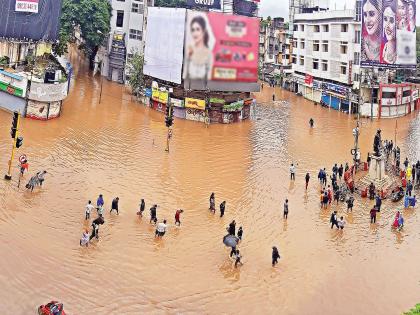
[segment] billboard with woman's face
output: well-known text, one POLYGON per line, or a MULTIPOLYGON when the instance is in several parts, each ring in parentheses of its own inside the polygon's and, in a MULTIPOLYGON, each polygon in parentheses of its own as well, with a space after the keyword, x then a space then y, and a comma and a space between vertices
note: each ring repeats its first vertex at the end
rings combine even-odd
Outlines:
POLYGON ((258 56, 259 24, 258 19, 241 16, 229 15, 219 13, 209 12, 188 11, 186 29, 184 59, 184 70, 183 77, 185 82, 192 81, 202 81, 205 83, 211 81, 234 82, 256 82, 258 75, 258 56))
POLYGON ((416 5, 415 0, 364 0, 362 10, 363 15, 362 30, 362 49, 361 66, 378 66, 386 68, 414 68, 416 65, 416 46, 415 21, 416 17, 415 10, 416 5))

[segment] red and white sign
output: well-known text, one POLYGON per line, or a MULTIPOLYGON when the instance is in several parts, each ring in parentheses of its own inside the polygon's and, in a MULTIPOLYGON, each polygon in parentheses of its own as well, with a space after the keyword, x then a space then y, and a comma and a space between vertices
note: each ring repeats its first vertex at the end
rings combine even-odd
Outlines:
POLYGON ((39 0, 16 0, 16 2, 15 11, 19 12, 23 12, 38 13, 39 0))
POLYGON ((25 162, 26 160, 27 162, 27 156, 24 154, 23 154, 19 157, 19 161, 21 164, 25 162))
POLYGON ((304 81, 306 85, 308 85, 310 87, 314 86, 313 85, 313 76, 312 76, 308 74, 306 74, 305 77, 305 81, 304 81))

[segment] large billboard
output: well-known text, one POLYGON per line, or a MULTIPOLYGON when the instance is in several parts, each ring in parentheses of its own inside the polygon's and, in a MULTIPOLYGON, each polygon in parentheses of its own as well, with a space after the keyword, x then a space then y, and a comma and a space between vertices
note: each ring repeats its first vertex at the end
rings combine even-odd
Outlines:
POLYGON ((200 86, 204 89, 210 88, 211 82, 217 82, 227 86, 231 83, 253 83, 257 82, 258 74, 258 60, 259 20, 254 18, 211 12, 188 11, 185 35, 184 68, 183 76, 185 87, 195 89, 200 86))
POLYGON ((364 0, 362 10, 363 14, 362 27, 362 48, 361 65, 366 67, 375 66, 386 68, 415 68, 416 64, 416 0, 364 0))
POLYGON ((59 22, 61 13, 62 0, 1 0, 0 19, 0 37, 19 39, 29 39, 37 41, 39 40, 52 42, 58 39, 59 22))
POLYGON ((143 70, 144 74, 163 80, 179 84, 181 84, 183 56, 184 35, 186 10, 178 8, 167 8, 151 7, 148 9, 147 24, 147 29, 145 43, 145 64, 143 70))
POLYGON ((196 8, 202 8, 221 9, 221 0, 187 0, 187 4, 189 7, 196 8))

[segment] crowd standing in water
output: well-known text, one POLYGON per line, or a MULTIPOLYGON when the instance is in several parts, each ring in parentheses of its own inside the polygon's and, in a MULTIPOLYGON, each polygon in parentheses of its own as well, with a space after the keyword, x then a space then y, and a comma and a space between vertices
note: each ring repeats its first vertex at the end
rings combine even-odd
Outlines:
MULTIPOLYGON (((341 201, 346 203, 348 212, 353 212, 355 188, 348 185, 346 176, 353 173, 353 168, 359 165, 350 167, 348 163, 343 164, 335 163, 332 169, 331 175, 328 175, 325 167, 320 169, 318 173, 318 179, 321 191, 320 198, 321 209, 328 209, 341 201), (330 179, 331 184, 327 184, 330 179)), ((402 177, 402 184, 406 189, 404 193, 404 187, 398 187, 397 191, 393 191, 392 199, 394 202, 394 194, 404 194, 406 199, 409 198, 408 206, 415 206, 415 199, 412 195, 414 189, 420 188, 420 161, 411 165, 407 157, 404 161, 402 170, 400 166, 400 149, 394 146, 393 141, 385 141, 382 149, 386 156, 387 170, 391 167, 391 171, 402 177), (393 161, 392 166, 389 160, 393 153, 393 161)), ((226 229, 228 234, 223 239, 224 244, 231 248, 229 257, 234 260, 234 268, 243 265, 242 255, 237 245, 242 242, 244 230, 241 225, 236 232, 236 220, 232 221, 226 229)), ((80 242, 80 246, 88 246, 90 241, 95 238, 99 240, 99 227, 105 223, 103 216, 105 202, 101 193, 96 201, 97 218, 92 221, 92 231, 89 236, 89 230, 84 230, 80 242)), ((370 212, 370 223, 374 225, 377 221, 377 215, 381 210, 383 197, 372 182, 365 193, 375 202, 370 212)), ((156 225, 155 238, 162 238, 168 230, 167 220, 165 219, 158 223, 157 212, 158 205, 154 204, 150 209, 150 218, 149 223, 156 225)), ((343 215, 338 215, 338 210, 332 210, 330 218, 331 229, 344 230, 346 223, 343 215)), ((404 219, 402 213, 397 211, 391 227, 399 231, 404 227, 404 219)), ((90 199, 85 207, 85 221, 90 220, 94 208, 90 199)), ((209 198, 209 212, 216 214, 216 200, 214 191, 209 198)), ((272 246, 272 267, 276 266, 280 257, 277 247, 272 246)), ((181 227, 181 214, 185 213, 183 209, 177 209, 174 216, 175 226, 181 227)), ((115 197, 111 204, 110 215, 114 210, 119 216, 119 197, 115 197)), ((291 182, 296 181, 296 163, 291 163, 289 169, 291 182)), ((289 200, 285 199, 283 207, 283 219, 287 221, 289 214, 289 200)), ((141 219, 146 208, 145 200, 141 199, 137 214, 141 219)), ((222 201, 219 206, 220 212, 220 219, 224 217, 226 209, 226 201, 222 201)), ((41 187, 46 171, 37 173, 36 180, 41 187)), ((306 191, 308 188, 311 176, 307 171, 304 178, 306 191)), ((366 163, 370 166, 373 157, 368 153, 366 163)), ((311 118, 310 127, 314 127, 314 122, 311 118)), ((356 157, 356 164, 362 163, 356 157)), ((32 185, 28 187, 33 189, 32 185)))

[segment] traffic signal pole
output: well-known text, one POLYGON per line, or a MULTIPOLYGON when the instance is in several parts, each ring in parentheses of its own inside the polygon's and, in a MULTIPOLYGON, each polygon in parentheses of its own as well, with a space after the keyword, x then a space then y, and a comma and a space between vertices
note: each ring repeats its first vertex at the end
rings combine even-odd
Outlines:
POLYGON ((173 124, 173 108, 170 102, 170 98, 168 98, 167 108, 166 109, 165 122, 167 129, 167 138, 165 151, 169 153, 169 146, 170 140, 172 136, 172 131, 171 127, 173 124))
POLYGON ((13 161, 15 152, 16 144, 18 138, 18 134, 20 119, 20 114, 16 112, 14 112, 14 119, 12 125, 11 133, 13 140, 12 150, 11 153, 11 157, 8 163, 8 171, 4 178, 7 180, 11 180, 12 178, 11 172, 12 162, 13 161), (15 121, 16 118, 16 123, 15 121))

